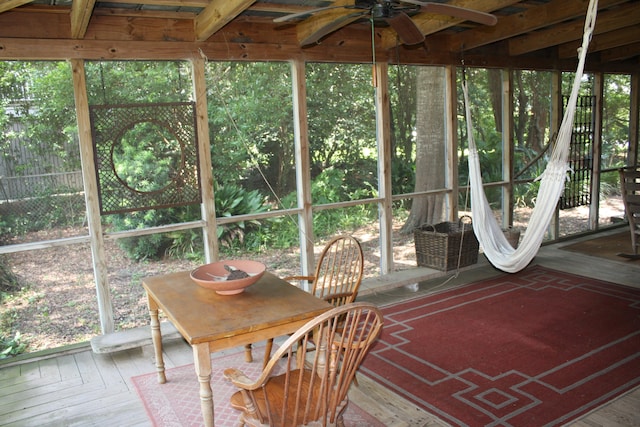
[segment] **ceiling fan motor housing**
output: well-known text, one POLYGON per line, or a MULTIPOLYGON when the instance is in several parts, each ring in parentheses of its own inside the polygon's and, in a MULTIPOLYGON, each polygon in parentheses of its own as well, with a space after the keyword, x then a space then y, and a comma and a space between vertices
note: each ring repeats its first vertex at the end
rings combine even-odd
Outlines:
POLYGON ((401 0, 355 0, 354 4, 354 8, 368 10, 371 12, 371 16, 375 19, 381 19, 394 17, 400 12, 411 13, 420 11, 420 5, 403 5, 401 0))

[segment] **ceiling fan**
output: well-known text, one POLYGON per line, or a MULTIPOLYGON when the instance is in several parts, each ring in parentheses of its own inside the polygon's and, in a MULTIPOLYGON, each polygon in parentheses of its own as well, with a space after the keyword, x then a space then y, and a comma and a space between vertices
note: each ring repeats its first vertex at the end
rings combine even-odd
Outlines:
POLYGON ((443 3, 429 2, 417 0, 355 0, 353 4, 345 4, 328 6, 291 14, 274 19, 274 22, 287 22, 306 18, 320 12, 335 9, 344 9, 346 13, 340 14, 333 20, 325 25, 321 25, 315 32, 300 42, 303 46, 316 43, 323 37, 361 18, 368 18, 375 22, 384 22, 396 31, 401 42, 408 45, 413 45, 424 42, 425 36, 411 17, 418 13, 428 13, 440 15, 447 15, 452 17, 485 25, 496 25, 497 19, 495 15, 466 8, 443 3))

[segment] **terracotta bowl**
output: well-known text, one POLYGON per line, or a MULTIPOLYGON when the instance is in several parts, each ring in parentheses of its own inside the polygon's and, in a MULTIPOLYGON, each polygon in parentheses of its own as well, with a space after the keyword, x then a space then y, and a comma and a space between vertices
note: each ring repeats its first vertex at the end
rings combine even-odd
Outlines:
POLYGON ((225 260, 204 265, 199 267, 192 271, 190 275, 193 281, 205 288, 214 290, 217 293, 223 295, 232 295, 240 293, 260 279, 266 270, 266 266, 262 263, 256 261, 246 260, 225 260), (225 267, 225 265, 235 269, 241 270, 247 273, 249 277, 237 279, 227 280, 227 276, 231 273, 225 267))

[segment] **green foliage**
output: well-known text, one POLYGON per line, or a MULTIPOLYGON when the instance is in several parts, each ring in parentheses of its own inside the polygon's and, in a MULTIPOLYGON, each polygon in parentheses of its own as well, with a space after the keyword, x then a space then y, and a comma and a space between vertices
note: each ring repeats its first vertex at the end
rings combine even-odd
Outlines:
POLYGON ((620 180, 618 170, 613 170, 615 171, 605 173, 601 173, 600 178, 600 195, 601 201, 613 195, 619 195, 621 190, 620 185, 620 180))
MULTIPOLYGON (((178 217, 177 212, 180 209, 175 208, 171 209, 155 209, 111 215, 107 217, 107 221, 112 227, 114 231, 141 229, 175 223, 178 217)), ((166 251, 171 245, 171 240, 166 234, 155 234, 123 238, 118 240, 118 244, 126 253, 129 258, 140 261, 158 259, 163 257, 166 251)))
MULTIPOLYGON (((202 233, 199 229, 174 232, 153 234, 119 239, 118 243, 131 259, 142 261, 162 258, 166 255, 194 259, 202 259, 202 233)), ((142 229, 164 225, 193 221, 201 218, 200 205, 191 205, 180 207, 163 209, 139 211, 107 216, 107 220, 115 230, 127 230, 142 229)), ((217 188, 214 193, 217 217, 228 217, 265 212, 269 209, 265 202, 265 197, 256 190, 251 191, 230 184, 217 188)), ((246 235, 256 230, 261 226, 261 222, 256 220, 243 220, 217 226, 219 241, 228 247, 243 245, 246 235)))
MULTIPOLYGON (((207 63, 208 104, 213 172, 217 185, 215 201, 218 215, 227 217, 296 205, 291 74, 290 63, 211 62, 207 63)), ((378 185, 374 94, 370 65, 308 63, 306 67, 308 120, 313 203, 317 205, 376 197, 378 185)), ((16 111, 24 118, 22 136, 33 153, 50 153, 63 159, 63 170, 80 169, 71 70, 67 62, 0 62, 0 107, 12 106, 13 110, 0 108, 0 125, 4 131, 16 111)), ((189 101, 192 95, 191 69, 187 61, 102 61, 85 63, 90 104, 120 104, 189 101)), ((516 170, 523 168, 549 141, 550 73, 514 69, 514 129, 516 170)), ((415 181, 416 78, 418 66, 390 66, 392 138, 392 186, 394 194, 412 192, 415 181)), ((467 69, 476 141, 480 149, 482 173, 485 183, 502 179, 501 95, 499 70, 467 69)), ((75 196, 51 196, 71 193, 70 189, 47 188, 33 197, 25 215, 2 218, 1 230, 11 235, 44 228, 78 224, 85 215, 75 196)), ((606 75, 603 120, 603 167, 614 167, 627 161, 630 76, 626 75, 606 75)), ((272 244, 276 246, 297 244, 297 219, 288 217, 219 226, 220 239, 226 247, 260 248, 272 244)), ((129 133, 113 154, 125 159, 127 183, 143 191, 158 190, 146 181, 149 175, 174 168, 171 158, 153 155, 153 150, 144 151, 146 129, 140 128, 129 133)), ((148 259, 166 255, 197 256, 202 237, 199 230, 133 238, 125 244, 134 259, 148 259)), ((114 229, 135 229, 200 219, 199 206, 132 213, 110 219, 114 229)), ((352 226, 367 218, 375 218, 376 208, 367 206, 314 212, 314 231, 319 235, 352 226)), ((459 125, 461 141, 460 183, 466 185, 465 126, 459 125)), ((520 203, 531 203, 535 198, 537 182, 515 194, 520 203)), ((3 131, 0 141, 3 156, 11 156, 7 143, 14 135, 3 131)), ((544 165, 543 159, 521 178, 533 178, 544 165)), ((573 75, 564 73, 563 92, 568 92, 573 75)), ((606 191, 614 191, 614 182, 602 181, 606 191)), ((490 190, 490 200, 499 200, 499 190, 490 190)), ((582 92, 589 93, 590 79, 588 75, 582 92)), ((22 165, 24 173, 30 165, 22 165)))
POLYGON ((606 94, 603 106, 602 127, 602 169, 626 166, 627 160, 628 146, 630 135, 629 121, 630 113, 630 93, 631 83, 629 75, 605 75, 605 88, 606 94))
POLYGON ((392 169, 394 172, 391 177, 392 181, 392 190, 393 194, 403 194, 412 192, 415 187, 415 162, 408 162, 398 159, 392 161, 392 169))
POLYGON ((375 135, 375 122, 374 91, 371 85, 371 73, 370 66, 342 64, 316 64, 312 63, 307 65, 307 99, 309 115, 308 120, 312 174, 313 178, 327 168, 341 164, 350 165, 356 164, 365 158, 377 158, 375 135))
POLYGON ((89 101, 90 105, 145 103, 182 102, 191 100, 192 87, 190 66, 188 62, 174 61, 101 61, 97 62, 87 62, 85 69, 89 101))
POLYGON ((4 299, 1 295, 18 291, 20 288, 20 283, 18 278, 11 270, 8 264, 8 259, 4 257, 0 257, 0 303, 4 299))
MULTIPOLYGON (((10 141, 14 138, 21 137, 20 143, 31 153, 30 162, 38 162, 37 169, 52 172, 54 166, 48 163, 48 159, 55 157, 62 162, 62 171, 74 171, 80 168, 79 154, 76 136, 77 130, 71 71, 68 62, 0 62, 0 106, 13 106, 11 111, 0 108, 0 124, 3 130, 0 139, 3 155, 11 157, 10 141), (5 132, 5 127, 10 121, 18 123, 21 130, 18 134, 5 132)), ((28 175, 36 166, 27 162, 17 166, 19 172, 26 171, 28 175)), ((60 166, 57 166, 56 172, 60 172, 60 166)))
POLYGON ((536 203, 538 193, 540 185, 540 181, 532 181, 516 187, 516 191, 514 191, 514 202, 515 206, 522 207, 534 207, 536 203))
POLYGON ((179 259, 183 258, 194 261, 202 261, 204 258, 202 232, 199 230, 185 230, 167 233, 167 236, 171 241, 170 245, 166 251, 166 255, 172 258, 179 259))
MULTIPOLYGON (((365 182, 361 182, 361 187, 354 189, 345 183, 349 181, 348 172, 334 168, 329 168, 321 173, 312 184, 312 199, 314 206, 334 203, 344 200, 356 200, 375 197, 376 189, 365 182)), ((318 210, 314 214, 314 234, 318 239, 333 235, 338 231, 351 230, 375 220, 377 216, 377 204, 365 204, 346 208, 318 210)), ((286 248, 297 245, 299 241, 299 229, 296 218, 288 216, 279 218, 270 219, 263 224, 265 225, 250 236, 262 247, 277 248, 286 248)), ((281 200, 283 208, 294 208, 297 204, 296 192, 289 194, 281 200)))
MULTIPOLYGON (((330 168, 323 171, 314 181, 312 185, 312 200, 314 205, 328 204, 346 200, 356 200, 376 197, 376 189, 365 182, 361 183, 361 187, 354 188, 347 185, 349 173, 335 168, 330 168)), ((352 229, 370 221, 377 211, 377 206, 373 208, 374 215, 368 205, 359 205, 353 207, 318 211, 314 216, 314 234, 318 237, 324 237, 332 235, 338 230, 352 229)))
MULTIPOLYGON (((178 258, 183 257, 191 259, 198 259, 202 257, 202 231, 188 230, 123 238, 118 240, 118 244, 125 252, 129 258, 140 261, 160 259, 166 255, 178 258)), ((106 220, 114 231, 142 229, 171 224, 191 221, 200 219, 200 205, 191 205, 173 208, 132 212, 107 216, 106 220)))
POLYGON ((83 195, 74 193, 76 191, 65 187, 47 187, 37 192, 33 197, 12 203, 12 210, 16 213, 4 215, 0 228, 0 234, 18 236, 31 232, 59 227, 71 227, 81 225, 85 219, 85 203, 83 195))
POLYGON ((293 113, 290 65, 286 63, 267 62, 263 63, 247 63, 209 62, 207 66, 208 107, 213 171, 217 182, 222 186, 229 184, 240 185, 250 190, 258 190, 269 197, 273 203, 272 192, 281 197, 295 189, 294 145, 293 113))
MULTIPOLYGON (((230 217, 245 214, 254 214, 268 211, 268 207, 265 203, 265 197, 257 190, 249 191, 241 187, 229 184, 219 187, 215 190, 216 210, 217 217, 230 217)), ((245 235, 259 228, 262 224, 257 220, 243 220, 232 223, 219 225, 217 229, 218 238, 221 243, 225 245, 230 246, 237 242, 241 244, 244 242, 245 235)))
POLYGON ((16 332, 13 337, 8 337, 3 334, 0 334, 0 359, 5 359, 11 357, 16 356, 25 352, 29 344, 23 340, 20 332, 16 332))
POLYGON ((407 183, 404 178, 413 177, 415 171, 408 171, 409 166, 415 168, 415 132, 416 124, 417 78, 418 66, 389 66, 391 129, 391 142, 392 146, 391 153, 392 157, 393 193, 398 194, 413 192, 415 182, 407 183))

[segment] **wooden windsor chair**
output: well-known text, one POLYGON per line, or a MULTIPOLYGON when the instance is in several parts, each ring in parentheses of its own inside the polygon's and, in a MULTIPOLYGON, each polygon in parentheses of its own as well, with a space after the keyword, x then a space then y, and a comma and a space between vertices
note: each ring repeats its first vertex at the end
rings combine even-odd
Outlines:
POLYGON ((314 295, 325 300, 335 306, 339 306, 348 303, 354 302, 357 296, 362 279, 364 264, 364 257, 360 243, 354 236, 341 235, 333 238, 326 244, 321 254, 313 276, 290 276, 283 279, 292 282, 299 282, 302 286, 306 281, 310 286, 310 292, 314 295))
MULTIPOLYGON (((285 277, 284 280, 294 283, 305 289, 310 289, 310 293, 328 302, 334 306, 338 306, 354 302, 358 294, 359 288, 362 281, 364 265, 364 257, 361 245, 357 238, 347 235, 340 235, 331 239, 325 246, 319 257, 315 272, 312 276, 297 275, 285 277)), ((263 363, 265 366, 272 352, 273 339, 269 339, 266 344, 263 363)), ((250 345, 245 348, 245 356, 248 361, 252 360, 250 345)))
MULTIPOLYGON (((625 208, 626 218, 629 224, 631 238, 632 254, 628 256, 633 258, 640 257, 639 251, 640 243, 640 168, 623 168, 619 169, 622 197, 625 208)), ((620 255, 626 256, 624 253, 620 255)))
POLYGON ((356 372, 370 348, 380 334, 383 324, 382 313, 371 303, 349 303, 335 308, 311 320, 288 338, 286 342, 275 351, 258 379, 250 380, 239 370, 232 368, 225 370, 224 375, 240 390, 231 397, 231 406, 240 411, 240 426, 277 426, 281 427, 306 425, 343 426, 342 416, 348 404, 348 391, 355 377, 356 372))

